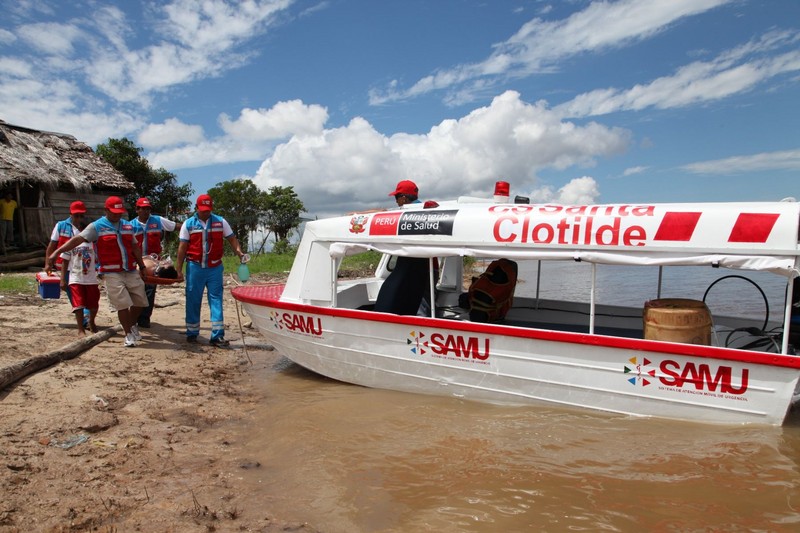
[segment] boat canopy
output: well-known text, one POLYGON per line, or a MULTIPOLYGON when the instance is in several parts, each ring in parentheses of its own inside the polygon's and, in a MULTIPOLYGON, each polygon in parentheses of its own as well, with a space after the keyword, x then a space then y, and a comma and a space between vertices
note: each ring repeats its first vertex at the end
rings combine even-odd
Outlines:
POLYGON ((395 255, 415 257, 468 256, 522 260, 573 260, 600 264, 668 266, 683 265, 704 265, 736 269, 767 271, 790 277, 797 276, 798 228, 800 221, 800 203, 791 202, 613 205, 500 204, 461 204, 453 202, 431 209, 414 208, 352 215, 308 223, 304 237, 324 245, 334 259, 369 250, 395 255))

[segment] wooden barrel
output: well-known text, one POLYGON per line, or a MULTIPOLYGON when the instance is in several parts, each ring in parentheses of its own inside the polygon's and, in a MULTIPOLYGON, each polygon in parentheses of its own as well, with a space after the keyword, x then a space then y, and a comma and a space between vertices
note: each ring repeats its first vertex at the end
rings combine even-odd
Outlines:
POLYGON ((710 341, 712 324, 710 311, 703 301, 687 299, 668 298, 653 300, 646 302, 643 316, 644 324, 644 339, 694 344, 709 345, 710 341))

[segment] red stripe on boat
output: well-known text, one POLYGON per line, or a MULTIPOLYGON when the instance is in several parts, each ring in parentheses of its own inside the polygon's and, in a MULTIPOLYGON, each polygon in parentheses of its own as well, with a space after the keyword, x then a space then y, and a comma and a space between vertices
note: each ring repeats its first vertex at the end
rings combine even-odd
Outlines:
POLYGON ((690 241, 692 237, 701 214, 700 212, 666 212, 654 237, 654 241, 690 241))
POLYGON ((750 243, 765 243, 769 236, 779 216, 778 214, 764 213, 741 213, 737 219, 729 237, 727 242, 750 243))

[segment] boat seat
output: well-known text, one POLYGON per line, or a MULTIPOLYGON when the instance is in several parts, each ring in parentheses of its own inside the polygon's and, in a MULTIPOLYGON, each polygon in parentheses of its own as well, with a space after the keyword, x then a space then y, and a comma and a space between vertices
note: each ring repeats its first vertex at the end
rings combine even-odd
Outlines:
POLYGON ((374 310, 380 312, 384 312, 402 315, 416 315, 423 298, 428 290, 429 268, 429 260, 424 258, 398 257, 393 270, 383 283, 376 299, 374 310))

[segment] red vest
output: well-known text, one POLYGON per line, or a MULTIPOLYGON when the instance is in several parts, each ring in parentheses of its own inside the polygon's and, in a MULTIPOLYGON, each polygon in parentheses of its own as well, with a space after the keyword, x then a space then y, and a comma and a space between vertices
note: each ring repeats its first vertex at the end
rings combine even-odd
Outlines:
POLYGON ((100 264, 100 271, 104 273, 111 272, 132 271, 136 269, 135 259, 132 252, 135 230, 132 224, 126 220, 120 220, 118 224, 111 223, 105 216, 93 223, 98 234, 97 247, 98 260, 100 264))
POLYGON ((148 255, 155 254, 160 255, 162 251, 163 226, 160 217, 151 215, 145 223, 141 223, 137 217, 131 221, 137 231, 135 237, 141 248, 143 255, 148 255))
POLYGON ((205 229, 195 215, 186 221, 186 228, 189 233, 189 241, 186 256, 187 260, 194 262, 200 263, 203 268, 218 266, 221 262, 224 242, 222 218, 212 214, 207 221, 205 229))
MULTIPOLYGON (((56 226, 58 234, 58 238, 56 248, 58 248, 72 238, 76 234, 71 217, 61 221, 59 221, 56 226)), ((56 259, 55 266, 60 267, 63 261, 60 255, 56 259)))

